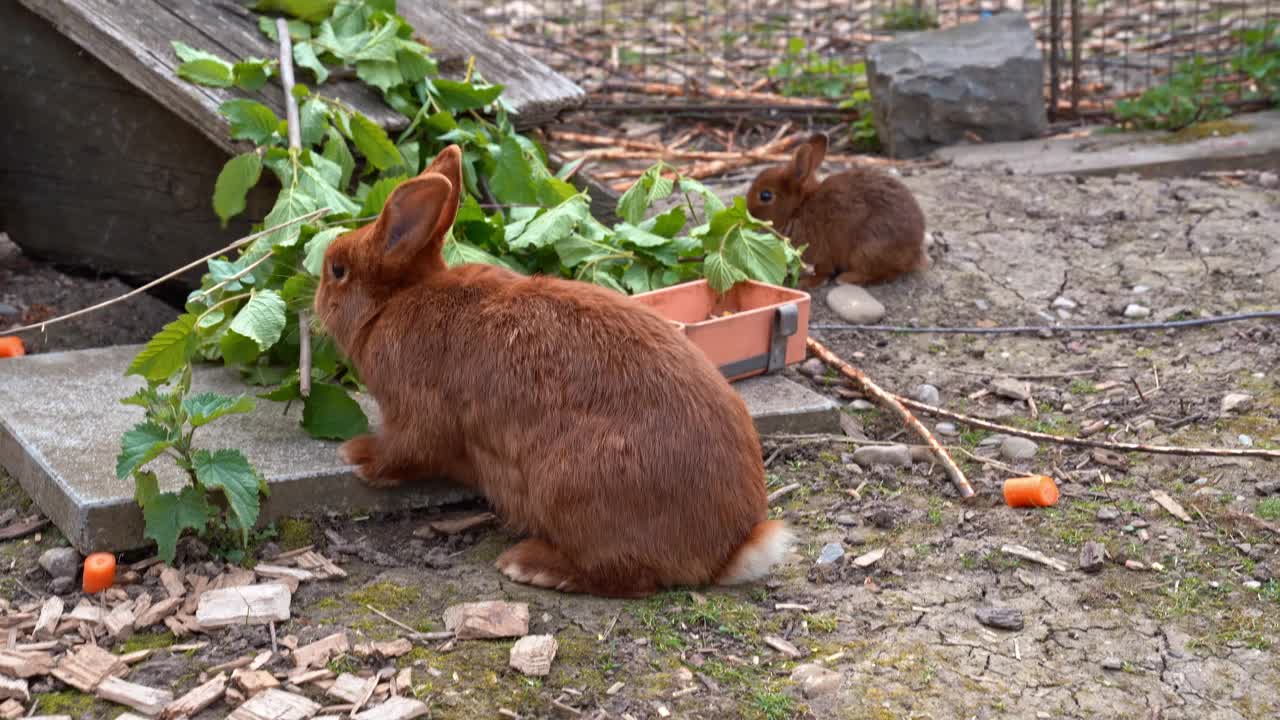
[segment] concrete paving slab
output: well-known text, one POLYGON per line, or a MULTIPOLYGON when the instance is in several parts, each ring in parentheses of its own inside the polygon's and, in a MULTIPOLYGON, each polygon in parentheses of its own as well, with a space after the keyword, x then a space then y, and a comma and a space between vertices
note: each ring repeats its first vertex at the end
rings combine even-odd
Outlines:
POLYGON ((1169 132, 1101 133, 1096 128, 1088 136, 1057 140, 1039 140, 954 146, 938 150, 935 155, 961 168, 1007 168, 1017 174, 1042 175, 1068 174, 1106 176, 1131 173, 1147 178, 1195 175, 1204 172, 1248 169, 1273 170, 1280 166, 1280 110, 1236 115, 1231 122, 1250 126, 1250 130, 1220 137, 1209 137, 1188 142, 1168 143, 1169 132))
MULTIPOLYGON (((140 346, 123 346, 24 357, 0 362, 0 465, 13 476, 59 529, 81 552, 127 550, 144 546, 142 513, 132 500, 133 482, 114 477, 120 435, 139 421, 141 410, 118 402, 142 386, 141 380, 122 375, 140 346)), ((279 404, 261 400, 255 412, 202 428, 198 444, 211 449, 234 447, 243 449, 266 477, 272 493, 263 506, 263 520, 317 512, 373 512, 454 502, 470 497, 470 492, 445 482, 419 483, 389 492, 366 487, 337 460, 336 443, 310 439, 299 428, 300 407, 295 405, 286 416, 279 404)), ((839 432, 837 404, 784 377, 756 377, 735 384, 746 400, 761 432, 839 432)), ((247 391, 235 373, 216 366, 202 366, 195 373, 192 390, 237 394, 247 391)), ((162 489, 174 489, 183 483, 178 469, 157 463, 162 489)), ((371 397, 360 397, 361 404, 376 425, 379 413, 371 397)))

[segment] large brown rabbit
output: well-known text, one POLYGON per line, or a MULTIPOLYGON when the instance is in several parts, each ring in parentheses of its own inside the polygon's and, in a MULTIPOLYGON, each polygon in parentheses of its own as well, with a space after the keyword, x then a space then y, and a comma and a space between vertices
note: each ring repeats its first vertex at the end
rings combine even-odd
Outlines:
POLYGON ((462 185, 460 148, 451 145, 420 175, 396 188, 376 222, 338 238, 327 250, 314 309, 380 405, 384 423, 379 432, 354 438, 340 447, 340 454, 370 486, 388 487, 419 478, 445 477, 479 490, 512 530, 527 537, 500 555, 495 565, 512 580, 537 586, 609 596, 644 596, 666 586, 737 583, 759 578, 782 557, 792 538, 784 523, 768 520, 761 446, 745 404, 702 353, 658 315, 615 292, 589 284, 548 277, 526 277, 499 267, 476 264, 447 268, 441 248, 456 214, 462 185))
POLYGON ((754 217, 769 221, 798 246, 808 245, 803 254, 805 262, 814 266, 814 274, 801 279, 801 287, 812 288, 825 284, 833 274, 840 283, 864 285, 890 280, 902 274, 928 267, 929 259, 924 248, 925 217, 909 189, 893 176, 872 168, 859 167, 828 177, 820 183, 816 175, 827 149, 827 137, 817 133, 796 150, 790 164, 764 169, 752 183, 747 198, 748 209, 754 217))

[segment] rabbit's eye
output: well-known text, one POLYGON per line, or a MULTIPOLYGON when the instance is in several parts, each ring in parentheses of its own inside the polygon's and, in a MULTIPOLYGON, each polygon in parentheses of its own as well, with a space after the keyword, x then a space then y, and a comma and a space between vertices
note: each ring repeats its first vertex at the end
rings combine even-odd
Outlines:
POLYGON ((768 190, 763 190, 759 192, 758 196, 761 202, 767 203, 772 201, 773 197, 773 193, 768 190))
POLYGON ((346 267, 340 264, 334 263, 331 266, 331 272, 334 279, 340 281, 345 277, 346 271, 346 267))

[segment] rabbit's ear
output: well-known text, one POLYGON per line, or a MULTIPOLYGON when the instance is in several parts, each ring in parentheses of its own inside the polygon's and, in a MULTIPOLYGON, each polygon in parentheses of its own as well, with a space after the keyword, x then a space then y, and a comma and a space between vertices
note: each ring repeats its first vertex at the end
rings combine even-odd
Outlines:
POLYGON ((824 159, 827 150, 828 140, 825 134, 817 133, 812 136, 796 150, 792 163, 792 168, 795 179, 802 182, 815 174, 824 159))
POLYGON ((461 166, 461 149, 456 145, 451 145, 441 152, 427 169, 417 177, 399 185, 388 199, 378 221, 377 235, 381 238, 386 259, 394 264, 411 261, 425 269, 443 269, 445 265, 442 252, 444 239, 455 219, 462 187, 461 166))

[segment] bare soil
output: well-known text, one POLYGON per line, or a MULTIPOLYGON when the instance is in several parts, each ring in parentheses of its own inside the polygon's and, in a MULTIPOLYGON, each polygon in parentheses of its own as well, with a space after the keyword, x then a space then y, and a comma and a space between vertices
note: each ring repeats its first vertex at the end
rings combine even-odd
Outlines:
MULTIPOLYGON (((1280 497, 1260 494, 1276 487, 1280 466, 1265 461, 1102 454, 1044 443, 1030 460, 1006 460, 963 425, 947 441, 957 452, 979 495, 963 505, 936 467, 862 469, 848 461, 853 439, 766 438, 770 488, 800 484, 775 504, 802 539, 793 557, 768 582, 745 588, 677 590, 643 601, 613 601, 534 590, 505 581, 491 563, 513 539, 497 528, 448 537, 414 537, 434 512, 287 522, 260 553, 315 542, 351 573, 346 581, 304 584, 294 599, 294 619, 279 630, 307 642, 344 627, 355 637, 390 638, 403 633, 369 610, 371 605, 421 630, 440 629, 443 609, 464 600, 511 599, 530 603, 532 632, 555 634, 561 647, 549 678, 529 679, 506 667, 510 641, 422 644, 395 664, 411 665, 418 692, 440 718, 494 717, 504 708, 525 717, 854 718, 1071 718, 1260 719, 1280 716, 1280 536, 1280 497), (1053 509, 1012 510, 1000 501, 999 486, 1012 471, 1054 476, 1063 496, 1053 509), (794 666, 818 661, 841 675, 838 690, 809 698, 789 679, 794 666), (991 607, 1020 609, 1025 625, 1017 631, 985 627, 976 612, 991 607), (1110 557, 1096 575, 1076 570, 1081 548, 1090 540, 1104 544, 1110 557), (1001 552, 1008 544, 1024 545, 1068 564, 1064 573, 1001 552), (1155 488, 1172 495, 1193 517, 1184 523, 1151 501, 1155 488), (789 659, 765 644, 766 635, 787 639, 804 657, 789 659), (827 568, 814 563, 828 543, 839 544, 845 557, 827 568), (852 559, 878 548, 884 557, 864 569, 852 559)), ((869 290, 887 307, 886 323, 931 326, 1122 322, 1126 305, 1141 304, 1157 319, 1275 308, 1280 288, 1280 194, 1210 180, 1042 179, 931 169, 906 178, 929 215, 935 265, 923 274, 869 290), (1076 303, 1064 318, 1052 302, 1061 295, 1076 303)), ((1036 335, 929 335, 816 331, 815 336, 893 391, 910 392, 919 382, 935 385, 946 407, 1023 427, 1070 435, 1099 418, 1112 422, 1098 437, 1187 445, 1280 447, 1280 326, 1256 321, 1177 331, 1036 335), (1037 407, 981 394, 997 377, 1027 376, 1037 407), (1231 391, 1253 396, 1250 409, 1223 416, 1220 401, 1231 391)), ((187 690, 205 667, 271 646, 266 632, 213 634, 211 646, 189 655, 160 650, 128 676, 132 681, 187 690)), ((35 558, 61 539, 48 534, 0 545, 6 570, 0 596, 22 602, 49 583, 35 558)), ((44 286, 93 287, 10 257, 0 268, 0 294, 30 305, 44 286)), ((38 712, 107 719, 121 711, 44 680, 38 712)), ((874 440, 912 441, 890 416, 850 408, 847 430, 874 440)), ((99 318, 64 347, 142 339, 155 325, 128 325, 109 337, 92 333, 115 324, 99 318)), ((804 380, 848 403, 849 391, 827 375, 804 380)), ((5 478, 0 511, 29 501, 5 478)), ((813 323, 839 323, 817 292, 813 323)), ((334 667, 375 671, 380 666, 344 656, 334 667)), ((200 717, 223 717, 228 707, 220 704, 200 717)), ((746 175, 723 188, 741 193, 746 175)))

